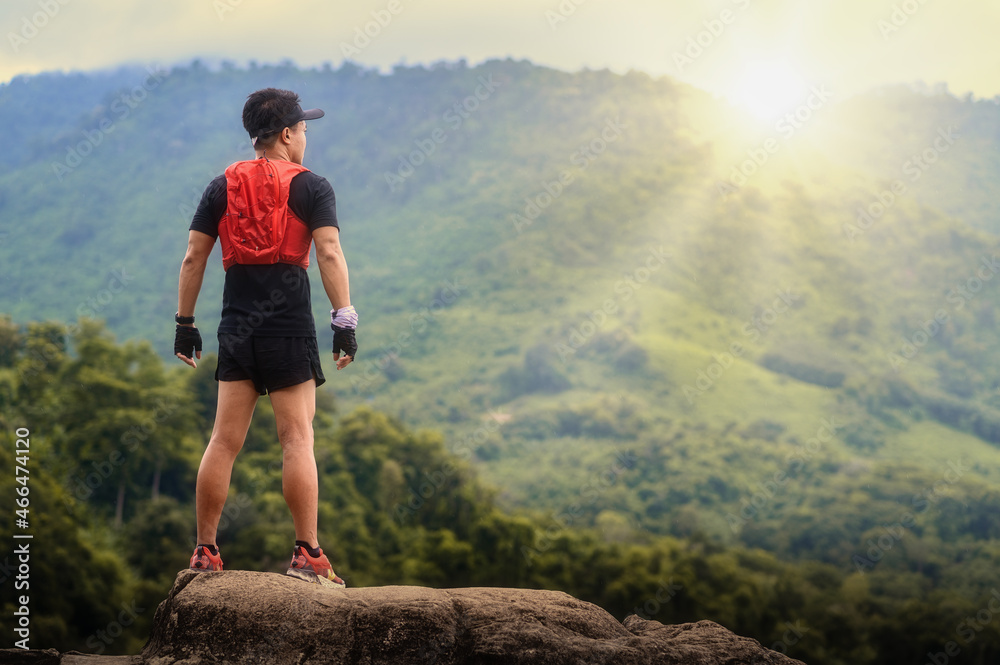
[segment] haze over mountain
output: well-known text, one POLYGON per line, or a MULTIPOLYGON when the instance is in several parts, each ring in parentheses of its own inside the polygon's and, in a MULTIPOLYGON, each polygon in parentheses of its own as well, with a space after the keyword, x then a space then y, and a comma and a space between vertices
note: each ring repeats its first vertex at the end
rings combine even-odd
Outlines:
MULTIPOLYGON (((442 431, 451 452, 472 462, 505 509, 530 513, 546 531, 524 556, 549 557, 560 533, 588 527, 605 542, 639 544, 667 535, 719 547, 755 547, 798 565, 826 564, 844 576, 831 586, 878 600, 880 612, 902 617, 909 599, 947 590, 973 611, 998 578, 991 565, 1000 550, 1000 450, 997 217, 991 194, 1000 170, 1000 108, 995 100, 959 99, 942 92, 889 88, 842 100, 819 86, 777 120, 763 123, 695 88, 640 73, 564 72, 510 60, 397 68, 388 76, 352 65, 304 71, 290 66, 155 69, 20 77, 0 87, 0 123, 18 129, 0 156, 0 259, 5 267, 0 309, 19 323, 52 319, 73 325, 80 316, 104 319, 119 339, 150 340, 159 356, 170 361, 177 274, 191 215, 206 184, 230 162, 252 155, 238 119, 246 94, 262 86, 290 87, 327 115, 310 123, 306 165, 333 182, 359 319, 359 361, 342 373, 329 368, 327 388, 344 412, 366 403, 408 424, 442 431), (891 604, 880 594, 894 585, 905 590, 891 604)), ((217 256, 210 265, 196 314, 211 351, 223 273, 217 256)), ((937 617, 924 642, 944 645, 958 620, 937 617)), ((314 279, 315 314, 323 347, 328 304, 314 279)))

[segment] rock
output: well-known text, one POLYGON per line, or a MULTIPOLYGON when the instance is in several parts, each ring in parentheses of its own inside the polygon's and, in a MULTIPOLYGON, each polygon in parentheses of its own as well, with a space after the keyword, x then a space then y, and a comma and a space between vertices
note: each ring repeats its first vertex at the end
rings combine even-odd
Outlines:
POLYGON ((630 616, 622 624, 597 606, 556 591, 494 588, 436 589, 403 586, 339 589, 317 586, 281 574, 244 571, 204 572, 180 571, 168 596, 155 611, 152 634, 140 656, 105 656, 11 649, 0 650, 0 664, 65 665, 205 665, 212 664, 313 665, 542 665, 740 665, 803 665, 797 661, 762 647, 756 640, 738 636, 710 620, 671 626, 630 616))
POLYGON ((38 650, 29 650, 13 648, 7 649, 0 649, 0 663, 14 665, 60 665, 60 655, 58 651, 52 649, 38 650))
POLYGON ((7 649, 0 649, 0 664, 5 665, 142 665, 142 660, 140 656, 111 656, 84 654, 73 651, 62 654, 53 649, 37 650, 7 649))
POLYGON ((115 656, 88 654, 83 654, 73 651, 62 655, 59 665, 143 665, 142 660, 140 656, 115 656))
POLYGON ((709 621, 670 626, 632 616, 622 624, 599 607, 556 591, 490 588, 443 589, 397 586, 339 590, 306 583, 280 574, 239 571, 197 573, 187 570, 180 572, 169 595, 156 611, 153 632, 141 655, 144 665, 200 665, 206 663, 262 664, 275 665, 414 663, 429 665, 471 664, 622 665, 658 664, 701 665, 752 663, 762 665, 792 665, 798 662, 709 621))

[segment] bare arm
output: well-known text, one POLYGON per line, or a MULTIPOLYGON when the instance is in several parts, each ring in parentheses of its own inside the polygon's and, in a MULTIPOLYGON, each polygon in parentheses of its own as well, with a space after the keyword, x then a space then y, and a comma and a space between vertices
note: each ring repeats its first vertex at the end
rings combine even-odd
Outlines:
MULTIPOLYGON (((202 284, 207 262, 215 243, 215 238, 206 234, 196 231, 190 231, 187 250, 181 265, 179 277, 177 313, 183 316, 194 316, 195 308, 202 284)), ((195 360, 178 354, 178 357, 191 366, 196 367, 195 360)), ((201 359, 201 352, 196 352, 197 359, 201 359)))
MULTIPOLYGON (((323 285, 333 309, 339 309, 351 306, 348 267, 339 240, 339 231, 338 227, 324 226, 313 231, 313 239, 316 244, 316 254, 323 285)), ((335 353, 334 357, 338 370, 343 368, 353 361, 352 356, 335 353)))
POLYGON ((339 240, 339 228, 330 226, 326 226, 316 229, 313 233, 313 238, 316 244, 316 254, 323 285, 333 309, 340 309, 351 305, 349 283, 348 267, 339 240))

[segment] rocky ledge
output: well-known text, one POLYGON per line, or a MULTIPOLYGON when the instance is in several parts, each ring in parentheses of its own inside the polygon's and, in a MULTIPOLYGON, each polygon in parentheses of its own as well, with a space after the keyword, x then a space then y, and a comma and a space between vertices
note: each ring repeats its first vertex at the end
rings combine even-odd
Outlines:
POLYGON ((214 663, 284 665, 355 664, 487 665, 491 664, 694 665, 790 665, 802 663, 763 647, 755 640, 738 636, 710 620, 672 626, 631 616, 621 623, 599 607, 556 591, 492 588, 438 589, 400 586, 339 589, 321 587, 279 574, 242 571, 199 573, 181 571, 165 601, 157 608, 152 635, 140 656, 93 657, 72 653, 40 652, 0 653, 0 662, 63 665, 203 665, 214 663))

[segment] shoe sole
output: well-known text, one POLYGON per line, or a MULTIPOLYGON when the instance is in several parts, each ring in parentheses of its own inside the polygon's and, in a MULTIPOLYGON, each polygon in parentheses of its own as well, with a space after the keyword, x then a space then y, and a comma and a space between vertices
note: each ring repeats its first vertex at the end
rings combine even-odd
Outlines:
POLYGON ((318 584, 329 587, 342 589, 346 588, 346 584, 339 584, 333 581, 318 575, 314 572, 295 568, 290 568, 286 571, 286 575, 311 583, 318 584))

